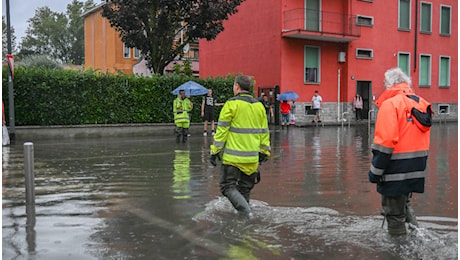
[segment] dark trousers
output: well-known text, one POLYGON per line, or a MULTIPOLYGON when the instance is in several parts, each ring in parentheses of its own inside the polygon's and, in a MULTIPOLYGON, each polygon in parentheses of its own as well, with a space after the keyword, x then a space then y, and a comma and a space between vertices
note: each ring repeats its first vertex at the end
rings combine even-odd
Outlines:
POLYGON ((251 212, 249 206, 250 193, 253 188, 255 184, 255 179, 257 174, 248 175, 244 173, 236 167, 229 165, 225 165, 223 164, 221 169, 220 188, 221 193, 228 198, 236 210, 248 214, 251 212))
POLYGON ((393 235, 397 235, 406 234, 406 230, 405 223, 409 222, 417 225, 416 222, 412 207, 410 205, 409 195, 402 195, 393 197, 386 196, 382 196, 382 206, 383 214, 388 224, 388 232, 393 235))
POLYGON ((176 137, 176 141, 178 144, 181 140, 181 135, 182 137, 182 141, 184 144, 187 140, 188 136, 188 128, 178 127, 176 127, 175 131, 176 137))
POLYGON ((356 108, 355 107, 356 120, 361 120, 363 119, 362 114, 362 109, 356 108))

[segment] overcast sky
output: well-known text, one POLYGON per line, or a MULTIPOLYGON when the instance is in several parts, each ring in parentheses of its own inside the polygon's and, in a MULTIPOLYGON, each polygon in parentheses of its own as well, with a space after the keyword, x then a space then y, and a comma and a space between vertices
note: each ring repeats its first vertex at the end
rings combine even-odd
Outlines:
MULTIPOLYGON (((35 15, 36 9, 40 7, 47 6, 53 11, 58 12, 65 12, 68 4, 72 2, 72 0, 9 0, 10 8, 10 21, 11 25, 14 29, 14 34, 16 37, 16 44, 18 45, 21 40, 21 38, 25 36, 25 32, 28 26, 27 21, 35 15)), ((5 23, 6 21, 6 0, 2 0, 2 15, 5 16, 5 23)), ((96 0, 95 3, 99 3, 101 1, 96 0)))

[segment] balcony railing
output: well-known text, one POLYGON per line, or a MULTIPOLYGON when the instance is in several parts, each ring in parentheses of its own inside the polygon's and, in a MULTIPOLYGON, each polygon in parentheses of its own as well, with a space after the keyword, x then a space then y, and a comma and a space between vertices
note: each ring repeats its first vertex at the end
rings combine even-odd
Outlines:
POLYGON ((284 19, 283 36, 298 38, 306 38, 304 39, 312 38, 321 39, 321 37, 335 41, 350 41, 359 38, 361 33, 361 29, 360 26, 356 25, 356 16, 339 13, 328 12, 309 9, 292 9, 284 12, 284 19))

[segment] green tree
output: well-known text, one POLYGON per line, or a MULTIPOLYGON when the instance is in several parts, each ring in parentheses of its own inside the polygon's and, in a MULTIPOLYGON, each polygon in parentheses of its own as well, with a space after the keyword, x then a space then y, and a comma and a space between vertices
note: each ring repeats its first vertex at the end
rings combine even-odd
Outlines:
POLYGON ((154 73, 163 74, 164 69, 182 50, 185 45, 191 41, 202 38, 209 40, 214 39, 218 34, 224 30, 223 24, 223 20, 227 20, 229 16, 237 12, 237 8, 244 0, 209 0, 205 1, 201 0, 139 0, 135 1, 117 0, 112 0, 103 6, 103 16, 109 20, 111 25, 119 34, 122 41, 129 47, 136 48, 140 50, 143 56, 147 60, 147 65, 154 73), (179 42, 180 36, 183 31, 183 37, 179 42))
MULTIPOLYGON (((6 59, 6 55, 8 54, 7 41, 7 26, 6 21, 4 16, 2 16, 2 59, 6 59)), ((12 54, 15 54, 16 52, 16 37, 14 34, 14 27, 10 26, 11 38, 11 46, 12 54)))
POLYGON ((87 0, 85 3, 74 0, 71 4, 67 5, 67 9, 66 13, 69 20, 68 30, 71 36, 71 40, 73 43, 71 46, 71 59, 72 63, 77 64, 84 64, 84 17, 81 15, 88 10, 92 9, 95 5, 92 0, 87 0))
POLYGON ((29 25, 26 31, 26 35, 23 39, 21 47, 20 55, 23 56, 34 54, 50 55, 54 59, 58 60, 64 63, 83 64, 84 58, 84 23, 81 14, 85 11, 95 6, 92 0, 89 0, 84 3, 74 0, 67 7, 66 13, 55 12, 46 6, 38 8, 35 12, 35 16, 28 20, 29 25))
POLYGON ((60 69, 61 67, 59 63, 51 59, 48 55, 38 54, 32 54, 34 55, 29 55, 20 60, 21 61, 20 65, 23 67, 29 67, 27 68, 36 67, 41 67, 51 69, 60 69))

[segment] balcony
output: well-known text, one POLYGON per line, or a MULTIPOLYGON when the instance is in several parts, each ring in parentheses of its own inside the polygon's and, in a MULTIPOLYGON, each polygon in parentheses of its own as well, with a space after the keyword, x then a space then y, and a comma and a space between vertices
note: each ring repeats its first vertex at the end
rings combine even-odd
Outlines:
POLYGON ((282 36, 288 38, 304 39, 335 42, 349 42, 358 39, 361 34, 361 30, 360 26, 356 25, 356 16, 339 13, 327 12, 309 9, 292 9, 284 12, 284 26, 282 30, 282 36))

